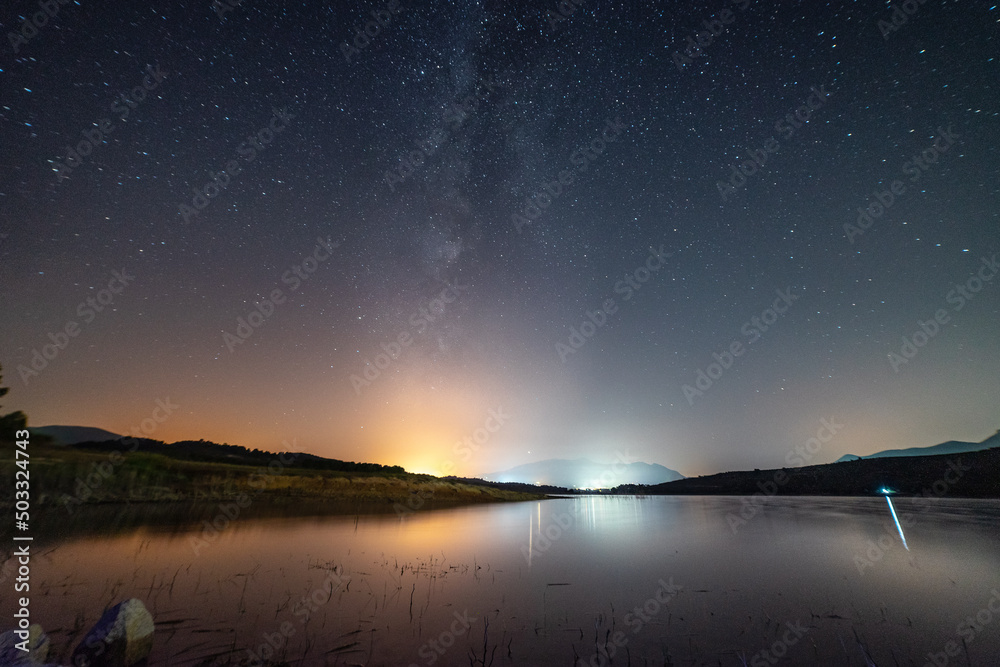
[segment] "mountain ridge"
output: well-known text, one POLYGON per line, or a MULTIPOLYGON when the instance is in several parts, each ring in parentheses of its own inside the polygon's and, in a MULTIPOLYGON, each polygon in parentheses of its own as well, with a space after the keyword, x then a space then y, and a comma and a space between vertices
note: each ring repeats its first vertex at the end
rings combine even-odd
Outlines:
POLYGON ((980 442, 972 442, 952 440, 937 444, 928 446, 883 450, 867 455, 846 454, 833 462, 838 463, 862 459, 921 456, 948 454, 968 453, 980 451, 1000 446, 1000 429, 996 433, 980 442))
POLYGON ((578 488, 610 488, 625 484, 640 484, 649 485, 685 479, 684 475, 660 464, 643 462, 631 462, 599 463, 587 458, 567 459, 552 458, 517 466, 505 470, 484 475, 485 480, 503 483, 512 482, 565 487, 569 489, 578 488))

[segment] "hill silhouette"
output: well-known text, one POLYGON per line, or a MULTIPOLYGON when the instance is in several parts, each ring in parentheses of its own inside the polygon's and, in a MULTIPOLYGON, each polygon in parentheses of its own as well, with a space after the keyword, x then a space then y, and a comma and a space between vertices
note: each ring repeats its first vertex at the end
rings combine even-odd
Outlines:
POLYGON ((59 425, 50 425, 38 427, 29 427, 29 432, 34 436, 40 435, 49 437, 55 444, 64 445, 70 445, 88 441, 102 441, 122 439, 124 436, 99 428, 94 427, 59 425))
POLYGON ((308 470, 375 473, 406 473, 403 467, 397 465, 389 466, 381 464, 345 461, 321 457, 303 452, 270 452, 236 445, 220 444, 204 440, 188 440, 169 443, 151 439, 124 438, 111 440, 79 442, 68 447, 81 451, 106 452, 128 450, 144 453, 157 454, 183 461, 223 463, 250 466, 266 466, 278 456, 293 462, 294 467, 308 470))
POLYGON ((842 457, 835 462, 841 462, 862 459, 918 456, 944 454, 954 454, 978 451, 1000 446, 1000 430, 997 433, 981 442, 950 441, 931 446, 884 450, 869 455, 859 456, 849 454, 842 457))
POLYGON ((656 495, 775 495, 864 496, 879 494, 884 487, 902 495, 924 495, 979 498, 1000 498, 1000 447, 980 451, 948 455, 874 458, 793 468, 720 473, 647 487, 626 487, 618 490, 656 495))

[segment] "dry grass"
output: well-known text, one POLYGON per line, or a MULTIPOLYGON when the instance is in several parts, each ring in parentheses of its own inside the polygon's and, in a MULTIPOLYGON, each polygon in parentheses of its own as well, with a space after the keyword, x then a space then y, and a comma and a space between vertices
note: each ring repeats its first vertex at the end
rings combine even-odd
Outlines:
MULTIPOLYGON (((81 504, 235 500, 244 494, 255 500, 317 499, 406 505, 415 496, 434 503, 512 501, 533 499, 541 496, 488 487, 474 486, 442 480, 433 476, 407 473, 372 473, 321 471, 285 466, 274 471, 252 466, 178 460, 161 455, 140 452, 126 453, 116 466, 107 453, 83 451, 49 445, 32 445, 30 464, 33 507, 63 506, 70 497, 74 506, 81 504)), ((0 476, 12 480, 14 471, 13 456, 0 461, 0 476)), ((13 505, 13 490, 3 494, 0 505, 13 505)))

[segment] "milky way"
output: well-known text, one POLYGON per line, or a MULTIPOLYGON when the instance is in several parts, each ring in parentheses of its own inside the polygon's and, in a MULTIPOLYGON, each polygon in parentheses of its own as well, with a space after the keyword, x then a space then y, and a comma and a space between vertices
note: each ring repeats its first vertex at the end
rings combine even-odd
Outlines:
POLYGON ((998 429, 998 210, 998 8, 988 3, 909 3, 796 4, 722 0, 706 5, 595 2, 459 3, 274 3, 240 2, 67 3, 40 19, 38 2, 17 1, 3 9, 0 195, 0 361, 11 392, 3 408, 26 410, 33 424, 81 424, 126 433, 167 398, 180 407, 149 435, 159 439, 203 438, 272 450, 289 441, 321 455, 402 465, 411 470, 481 474, 544 458, 585 456, 610 461, 619 453, 693 474, 780 465, 829 419, 843 425, 812 462, 894 447, 983 439, 998 429), (510 417, 469 460, 456 460, 455 447, 500 408, 510 417))

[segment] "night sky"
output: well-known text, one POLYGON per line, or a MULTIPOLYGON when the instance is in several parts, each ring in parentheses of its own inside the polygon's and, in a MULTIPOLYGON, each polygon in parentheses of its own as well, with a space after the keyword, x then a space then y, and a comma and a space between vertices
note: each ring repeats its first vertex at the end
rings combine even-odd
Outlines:
POLYGON ((56 16, 44 17, 37 2, 15 1, 0 10, 4 38, 0 60, 0 361, 10 393, 2 408, 27 411, 32 425, 76 423, 126 433, 143 425, 156 440, 204 439, 272 450, 298 448, 329 457, 402 465, 412 471, 477 475, 551 457, 645 460, 695 475, 735 469, 778 467, 820 431, 827 441, 810 462, 952 439, 979 441, 1000 428, 1000 285, 992 259, 1000 250, 999 8, 990 2, 796 3, 480 2, 271 3, 259 2, 54 3, 56 16))

